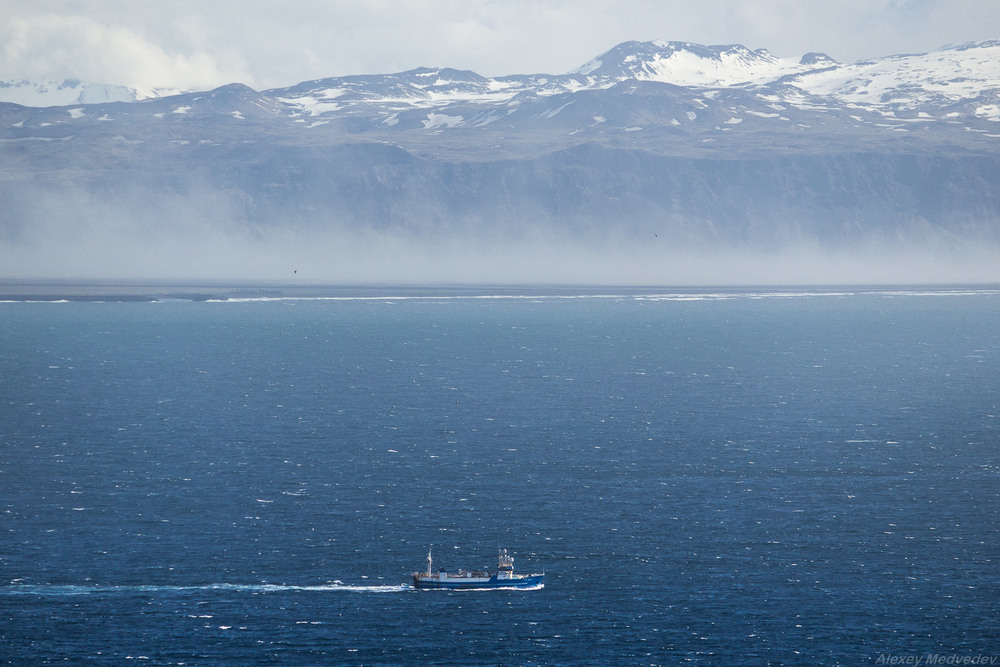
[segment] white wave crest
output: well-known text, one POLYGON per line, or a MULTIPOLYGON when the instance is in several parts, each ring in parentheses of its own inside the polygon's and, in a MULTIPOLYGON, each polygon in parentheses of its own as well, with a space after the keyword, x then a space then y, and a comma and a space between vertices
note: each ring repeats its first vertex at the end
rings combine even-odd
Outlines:
POLYGON ((410 584, 384 585, 351 585, 339 583, 312 585, 259 584, 213 583, 196 585, 66 585, 44 584, 35 585, 21 584, 0 587, 0 595, 46 596, 51 597, 86 595, 129 595, 143 593, 179 593, 213 591, 238 591, 252 593, 291 592, 347 592, 370 593, 393 593, 414 590, 410 584))

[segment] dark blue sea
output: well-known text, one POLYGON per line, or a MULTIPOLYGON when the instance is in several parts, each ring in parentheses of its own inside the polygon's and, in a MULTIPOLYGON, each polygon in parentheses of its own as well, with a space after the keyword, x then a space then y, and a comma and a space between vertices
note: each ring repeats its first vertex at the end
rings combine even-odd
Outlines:
POLYGON ((1000 664, 1000 291, 945 290, 753 291, 468 295, 316 299, 255 298, 215 301, 0 303, 0 660, 8 664, 293 665, 667 665, 932 664, 927 657, 1000 664), (517 572, 545 572, 541 591, 415 591, 410 584, 433 544, 436 567, 480 569, 494 564, 498 544, 514 553, 517 572))

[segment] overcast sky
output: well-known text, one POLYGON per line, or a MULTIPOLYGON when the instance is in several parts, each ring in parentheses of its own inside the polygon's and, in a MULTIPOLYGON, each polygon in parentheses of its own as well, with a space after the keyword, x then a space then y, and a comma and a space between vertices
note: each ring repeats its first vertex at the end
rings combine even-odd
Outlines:
POLYGON ((449 66, 491 76, 520 73, 566 73, 622 41, 662 39, 711 44, 739 43, 786 58, 817 50, 844 62, 902 53, 926 52, 947 44, 1000 38, 1000 0, 627 0, 619 4, 600 0, 297 0, 293 2, 258 0, 0 0, 0 81, 77 78, 86 82, 198 89, 239 81, 260 90, 328 76, 397 72, 421 66, 449 66))

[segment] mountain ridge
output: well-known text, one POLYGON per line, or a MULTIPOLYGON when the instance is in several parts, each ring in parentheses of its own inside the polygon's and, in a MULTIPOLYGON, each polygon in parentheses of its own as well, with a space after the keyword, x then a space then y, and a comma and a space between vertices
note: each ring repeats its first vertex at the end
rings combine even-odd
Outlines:
MULTIPOLYGON (((136 101, 35 108, 0 102, 0 272, 15 277, 60 266, 96 271, 88 262, 122 273, 204 271, 260 274, 237 258, 251 256, 277 276, 294 255, 316 275, 354 275, 374 279, 419 257, 448 277, 478 265, 525 267, 525 256, 544 267, 544 255, 608 259, 610 272, 635 265, 651 283, 680 280, 671 268, 723 253, 769 263, 782 256, 798 266, 836 254, 852 266, 912 250, 899 264, 911 272, 923 264, 912 257, 949 257, 949 266, 972 267, 1000 281, 1000 103, 1000 74, 992 60, 1000 44, 984 42, 929 54, 843 65, 821 54, 781 63, 766 51, 728 45, 695 49, 678 42, 634 42, 569 74, 484 77, 466 69, 420 68, 394 74, 324 78, 260 92, 242 84, 136 101), (690 58, 701 53, 705 85, 681 85, 662 80, 675 64, 691 77, 690 58), (718 85, 720 63, 731 68, 727 85, 718 85)), ((578 276, 591 261, 581 259, 566 271, 578 276)))
MULTIPOLYGON (((415 77, 447 75, 449 83, 474 82, 494 93, 505 90, 519 92, 530 85, 541 91, 554 90, 547 84, 559 85, 565 90, 605 87, 624 80, 652 80, 679 85, 707 88, 746 84, 763 85, 779 79, 798 80, 819 70, 851 73, 890 63, 916 59, 922 63, 941 59, 943 55, 990 50, 975 63, 981 68, 990 63, 997 64, 989 69, 989 81, 982 82, 986 88, 1000 88, 1000 40, 968 42, 943 47, 930 53, 893 55, 846 64, 837 62, 825 54, 810 52, 798 58, 777 58, 765 49, 752 50, 740 44, 705 46, 696 43, 658 40, 649 42, 629 41, 619 44, 581 66, 564 74, 514 74, 495 77, 485 77, 471 70, 458 70, 447 67, 422 67, 398 73, 324 77, 287 86, 260 90, 268 94, 315 91, 340 85, 356 88, 360 85, 378 88, 378 81, 412 85, 411 96, 416 87, 412 81, 415 77)), ((0 82, 0 101, 39 107, 122 101, 136 101, 204 91, 183 91, 163 89, 138 89, 119 84, 87 83, 69 78, 61 83, 20 81, 0 82), (26 104, 13 98, 12 91, 33 87, 42 91, 64 91, 54 104, 26 104)), ((438 85, 424 85, 440 92, 440 82, 433 82, 438 85)))

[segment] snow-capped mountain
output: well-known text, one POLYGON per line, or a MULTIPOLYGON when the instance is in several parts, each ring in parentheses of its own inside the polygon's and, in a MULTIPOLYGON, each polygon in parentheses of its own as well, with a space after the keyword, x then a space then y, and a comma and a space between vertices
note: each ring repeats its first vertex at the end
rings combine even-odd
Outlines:
MULTIPOLYGON (((289 88, 264 91, 300 115, 300 121, 315 125, 350 120, 353 128, 414 128, 505 127, 528 107, 549 120, 563 114, 569 105, 585 102, 590 91, 608 91, 635 90, 633 84, 662 84, 684 89, 674 91, 673 98, 687 96, 695 107, 731 96, 743 100, 724 111, 737 121, 748 112, 756 118, 788 118, 783 110, 841 112, 873 123, 904 116, 953 121, 957 116, 1000 121, 996 99, 1000 91, 1000 42, 985 42, 949 47, 928 54, 897 56, 851 64, 840 64, 825 54, 809 53, 797 58, 777 58, 764 49, 752 50, 741 45, 707 46, 681 42, 625 42, 569 73, 560 75, 533 74, 485 78, 473 72, 425 68, 390 75, 341 77, 305 82, 289 88)), ((673 125, 690 122, 688 111, 701 115, 694 107, 664 120, 673 125)), ((630 127, 642 127, 645 112, 637 114, 630 127)), ((610 115, 596 110, 594 116, 607 119, 610 115)))
POLYGON ((992 101, 1000 87, 1000 41, 989 41, 948 47, 928 54, 894 56, 798 74, 790 80, 794 86, 812 95, 830 97, 846 104, 877 109, 914 111, 945 108, 965 100, 974 100, 984 95, 984 103, 971 109, 975 115, 1000 120, 1000 111, 992 101))
MULTIPOLYGON (((332 77, 262 92, 311 122, 363 115, 385 127, 396 125, 400 111, 427 109, 452 120, 429 123, 433 126, 459 127, 472 123, 480 127, 490 122, 481 114, 449 113, 446 108, 471 105, 481 111, 489 107, 493 120, 499 120, 527 99, 605 90, 624 82, 649 82, 688 88, 693 95, 712 96, 725 89, 749 90, 773 103, 814 110, 820 105, 859 109, 888 114, 919 111, 934 117, 963 111, 982 118, 1000 118, 995 99, 1000 88, 1000 41, 961 44, 925 54, 893 56, 850 64, 839 63, 824 54, 811 53, 795 58, 778 58, 763 49, 752 50, 742 45, 706 46, 684 42, 631 42, 622 43, 569 73, 559 75, 537 74, 488 78, 471 71, 446 68, 423 68, 392 74, 332 77)), ((139 101, 174 96, 180 91, 149 90, 68 80, 63 82, 0 82, 0 101, 35 107, 139 101)))
POLYGON ((910 134, 912 141, 937 141, 995 151, 1000 129, 1000 40, 951 46, 928 54, 895 56, 845 65, 817 52, 787 60, 739 45, 705 46, 683 42, 623 42, 572 72, 559 75, 537 74, 486 78, 472 71, 443 68, 420 68, 400 73, 327 78, 259 92, 237 83, 212 91, 162 96, 121 87, 85 85, 73 80, 50 86, 8 85, 0 93, 59 95, 60 105, 37 108, 25 105, 8 109, 0 133, 22 134, 32 129, 68 127, 99 121, 107 128, 116 122, 138 123, 145 119, 216 118, 268 124, 274 131, 285 125, 325 133, 325 141, 340 135, 419 146, 422 151, 455 150, 454 144, 433 138, 442 133, 466 132, 469 138, 502 134, 505 140, 493 142, 495 155, 576 145, 583 141, 613 141, 668 152, 744 149, 747 138, 766 132, 783 138, 767 146, 768 150, 813 146, 897 143, 901 134, 910 134))
POLYGON ((0 101, 31 107, 63 106, 77 104, 98 104, 112 102, 133 102, 146 99, 180 94, 182 91, 175 89, 140 89, 123 85, 94 83, 85 83, 76 79, 68 79, 61 82, 20 80, 16 81, 0 81, 0 101))
MULTIPOLYGON (((740 46, 702 46, 679 42, 626 42, 566 74, 534 74, 487 77, 465 70, 429 67, 391 74, 327 78, 260 92, 236 83, 212 90, 143 99, 109 88, 97 104, 79 83, 55 89, 71 101, 44 108, 0 102, 0 268, 20 255, 3 249, 20 238, 63 239, 64 223, 86 238, 94 228, 101 239, 170 237, 173 228, 188 230, 170 254, 181 258, 194 226, 224 248, 232 234, 261 239, 301 235, 311 252, 314 235, 335 230, 374 240, 388 233, 400 249, 415 243, 438 249, 460 237, 479 247, 539 237, 594 240, 603 246, 646 248, 648 239, 662 239, 677 248, 778 249, 835 248, 851 257, 855 249, 913 245, 929 255, 957 248, 1000 248, 1000 42, 984 42, 846 65, 817 52, 789 60, 740 46)), ((70 244, 60 257, 73 257, 77 247, 70 244)))
POLYGON ((430 108, 459 103, 482 104, 510 103, 520 96, 543 97, 590 90, 603 90, 625 81, 657 82, 692 88, 719 88, 749 84, 764 85, 785 76, 823 69, 836 63, 823 54, 810 54, 797 59, 779 59, 764 50, 752 51, 741 45, 709 46, 677 42, 624 42, 570 73, 559 75, 537 74, 485 78, 473 72, 448 69, 422 68, 391 75, 338 77, 303 83, 289 88, 264 91, 313 116, 348 110, 358 104, 383 104, 386 109, 430 108))
POLYGON ((742 45, 708 46, 682 42, 633 42, 622 43, 572 73, 577 75, 591 77, 597 80, 624 80, 657 81, 681 86, 720 87, 744 84, 762 84, 785 75, 807 72, 835 62, 824 54, 812 54, 795 59, 779 59, 763 49, 751 50, 742 45))

